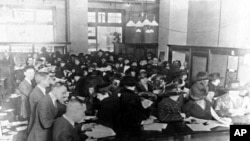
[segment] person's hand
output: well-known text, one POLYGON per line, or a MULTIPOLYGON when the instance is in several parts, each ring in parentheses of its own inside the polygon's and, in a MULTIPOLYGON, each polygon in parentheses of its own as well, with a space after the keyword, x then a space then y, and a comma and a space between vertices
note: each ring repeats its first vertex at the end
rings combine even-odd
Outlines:
POLYGON ((186 114, 184 113, 180 113, 181 117, 185 119, 186 118, 186 114))
POLYGON ((95 123, 90 123, 86 124, 83 124, 81 128, 81 131, 85 131, 93 129, 97 124, 95 123))
POLYGON ((154 116, 150 115, 149 119, 155 120, 158 119, 154 116))
POLYGON ((143 120, 141 123, 142 125, 149 124, 153 123, 155 121, 152 119, 146 119, 148 120, 143 120))
POLYGON ((229 125, 232 123, 232 119, 230 118, 225 118, 227 117, 223 118, 220 119, 222 123, 226 124, 230 124, 229 125))

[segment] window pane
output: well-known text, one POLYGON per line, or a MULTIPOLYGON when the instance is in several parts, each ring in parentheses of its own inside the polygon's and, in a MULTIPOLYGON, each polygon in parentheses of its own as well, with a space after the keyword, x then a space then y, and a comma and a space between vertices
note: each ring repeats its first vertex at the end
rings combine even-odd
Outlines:
POLYGON ((32 46, 30 45, 12 45, 11 48, 11 52, 29 52, 27 53, 32 52, 32 46))
POLYGON ((108 23, 122 23, 122 14, 120 13, 108 13, 108 23))
POLYGON ((88 45, 89 47, 88 52, 90 53, 94 51, 96 51, 96 43, 97 43, 96 39, 88 39, 88 45))
POLYGON ((122 27, 105 27, 101 26, 99 27, 98 28, 98 50, 101 49, 105 51, 113 51, 114 47, 113 42, 122 42, 122 27))
POLYGON ((95 23, 96 21, 96 13, 94 12, 88 12, 88 22, 95 23))
POLYGON ((0 42, 7 42, 8 41, 7 34, 6 25, 0 25, 0 42))
POLYGON ((54 25, 37 25, 35 26, 34 27, 35 31, 33 32, 35 33, 34 36, 34 42, 52 42, 54 41, 53 26, 54 25))
POLYGON ((33 22, 34 20, 34 10, 19 9, 15 9, 17 10, 14 10, 14 13, 15 21, 19 23, 28 22, 33 22))
POLYGON ((88 36, 91 37, 95 37, 96 35, 96 28, 94 27, 88 27, 88 36))
POLYGON ((6 6, 4 7, 3 5, 2 10, 0 10, 0 23, 5 23, 13 21, 13 13, 12 9, 6 6))
POLYGON ((103 12, 98 12, 98 22, 101 23, 105 23, 106 21, 106 19, 105 14, 107 13, 103 12))
POLYGON ((4 52, 7 51, 8 53, 9 49, 9 46, 5 45, 0 45, 0 52, 4 52))
POLYGON ((39 23, 46 23, 53 22, 53 14, 52 10, 36 10, 36 21, 39 23))

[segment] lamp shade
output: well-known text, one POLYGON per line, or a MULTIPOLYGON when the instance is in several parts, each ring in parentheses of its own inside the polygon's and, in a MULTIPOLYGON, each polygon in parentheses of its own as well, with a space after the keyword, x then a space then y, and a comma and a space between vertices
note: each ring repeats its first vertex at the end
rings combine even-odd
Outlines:
POLYGON ((159 25, 154 19, 151 23, 151 26, 158 26, 159 25))
POLYGON ((128 27, 135 27, 137 25, 131 20, 125 25, 128 27))
POLYGON ((141 29, 137 29, 136 32, 139 33, 141 32, 141 29))
POLYGON ((150 26, 152 24, 147 18, 143 21, 143 25, 148 26, 150 26))
POLYGON ((143 27, 144 26, 142 22, 140 20, 136 23, 136 27, 143 27))

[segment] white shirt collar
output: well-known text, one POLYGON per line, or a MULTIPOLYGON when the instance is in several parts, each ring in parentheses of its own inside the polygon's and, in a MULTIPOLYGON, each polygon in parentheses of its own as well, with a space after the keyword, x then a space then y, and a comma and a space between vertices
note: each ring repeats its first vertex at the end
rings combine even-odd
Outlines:
POLYGON ((73 120, 69 118, 64 114, 63 117, 67 120, 68 120, 70 124, 74 127, 75 122, 73 120))
POLYGON ((32 85, 31 80, 30 80, 26 78, 24 79, 31 85, 32 85))
POLYGON ((51 98, 54 106, 56 107, 57 105, 56 100, 57 102, 57 98, 51 93, 49 93, 49 95, 51 98))
POLYGON ((46 89, 38 84, 37 87, 42 91, 45 96, 46 94, 46 89))

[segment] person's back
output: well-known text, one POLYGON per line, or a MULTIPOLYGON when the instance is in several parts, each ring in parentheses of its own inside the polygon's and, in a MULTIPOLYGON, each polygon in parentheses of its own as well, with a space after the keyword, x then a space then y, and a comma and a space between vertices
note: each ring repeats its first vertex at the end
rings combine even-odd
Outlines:
POLYGON ((81 97, 77 97, 73 96, 69 101, 68 105, 67 103, 66 113, 62 116, 56 119, 56 120, 53 127, 53 141, 76 141, 85 140, 85 136, 83 136, 80 134, 80 130, 85 130, 79 127, 81 126, 75 126, 75 123, 79 123, 84 118, 86 109, 86 105, 85 100, 84 101, 81 97))
POLYGON ((56 120, 53 127, 53 141, 80 141, 80 138, 78 134, 77 135, 77 130, 73 128, 73 127, 63 116, 56 119, 56 120))

